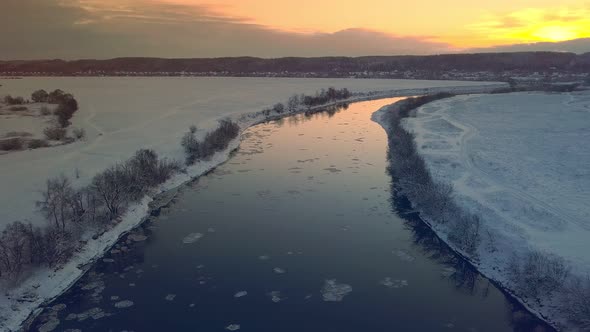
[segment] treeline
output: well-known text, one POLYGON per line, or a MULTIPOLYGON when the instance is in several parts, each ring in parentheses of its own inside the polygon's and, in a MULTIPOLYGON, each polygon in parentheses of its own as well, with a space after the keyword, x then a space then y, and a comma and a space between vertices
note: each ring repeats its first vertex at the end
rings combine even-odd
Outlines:
MULTIPOLYGON (((388 171, 396 182, 400 190, 412 202, 413 206, 421 211, 434 223, 433 227, 444 227, 448 230, 447 237, 450 242, 473 259, 477 259, 479 246, 481 242, 482 225, 478 216, 466 213, 454 202, 452 185, 435 181, 430 173, 424 160, 419 154, 413 135, 405 129, 401 123, 402 119, 411 116, 412 112, 421 106, 436 100, 452 97, 452 94, 441 93, 434 95, 412 98, 397 103, 398 109, 387 114, 390 127, 388 134, 389 147, 388 154, 388 171)), ((563 258, 542 252, 532 250, 522 256, 514 255, 507 267, 507 272, 516 293, 524 297, 536 298, 540 295, 559 297, 565 305, 564 312, 575 324, 584 328, 590 328, 590 276, 578 277, 573 275, 563 258)), ((486 231, 492 243, 494 239, 491 233, 486 231)))
POLYGON ((225 119, 220 121, 219 126, 213 132, 208 132, 202 141, 199 141, 196 137, 197 126, 191 126, 188 132, 183 137, 181 141, 181 145, 185 153, 185 159, 186 165, 191 165, 200 160, 208 159, 217 152, 225 150, 231 141, 237 137, 240 129, 238 125, 230 120, 225 119))
POLYGON ((153 150, 143 149, 137 151, 134 156, 125 162, 117 164, 94 176, 90 185, 82 188, 74 188, 70 179, 64 175, 47 180, 45 188, 42 193, 42 199, 36 204, 48 223, 42 227, 17 221, 10 224, 0 234, 0 278, 16 280, 26 271, 33 267, 45 266, 53 268, 68 261, 73 254, 81 245, 82 237, 90 232, 97 234, 114 226, 130 204, 138 201, 156 186, 164 182, 181 168, 178 163, 159 158, 153 150))
POLYGON ((72 94, 66 93, 58 88, 50 93, 49 93, 42 89, 32 93, 31 98, 34 102, 41 103, 57 104, 58 105, 54 112, 57 117, 58 124, 63 128, 67 127, 71 124, 70 121, 73 115, 78 109, 78 103, 72 94))
POLYGON ((119 58, 103 60, 75 60, 71 61, 57 60, 0 61, 0 73, 14 73, 36 75, 124 75, 128 73, 146 73, 167 75, 174 74, 179 75, 188 73, 223 74, 276 73, 282 75, 301 73, 313 73, 328 77, 345 77, 355 72, 425 71, 430 72, 448 72, 453 70, 472 71, 516 71, 531 72, 561 71, 584 72, 590 71, 590 53, 582 54, 559 52, 508 52, 504 53, 455 54, 417 56, 376 56, 354 57, 316 57, 312 58, 292 57, 269 59, 251 57, 175 59, 147 58, 119 58))
POLYGON ((348 99, 353 95, 347 88, 337 89, 330 87, 327 89, 322 89, 316 92, 314 95, 296 94, 289 98, 286 104, 280 103, 275 104, 272 108, 263 109, 263 115, 268 116, 273 113, 280 114, 284 113, 285 111, 292 112, 298 111, 301 107, 305 107, 308 111, 312 108, 334 102, 348 99))
POLYGON ((398 111, 389 113, 389 151, 388 155, 389 159, 388 171, 397 182, 404 193, 415 207, 419 209, 438 223, 444 225, 449 228, 448 238, 456 247, 473 257, 477 257, 477 250, 481 240, 480 221, 477 216, 464 213, 452 200, 453 190, 452 185, 435 181, 431 175, 423 158, 419 155, 413 134, 409 133, 401 124, 402 119, 409 116, 410 112, 421 106, 433 101, 455 96, 447 93, 438 94, 406 99, 397 104, 398 111))

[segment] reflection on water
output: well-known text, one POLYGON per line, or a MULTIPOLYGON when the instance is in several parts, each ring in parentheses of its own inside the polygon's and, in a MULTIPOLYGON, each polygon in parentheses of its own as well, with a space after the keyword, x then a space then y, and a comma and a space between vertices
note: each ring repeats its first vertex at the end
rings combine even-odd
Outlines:
POLYGON ((351 104, 347 109, 335 108, 325 112, 304 114, 256 126, 246 132, 240 150, 225 164, 183 188, 172 202, 155 212, 145 224, 124 238, 69 291, 54 301, 32 325, 32 329, 50 330, 115 331, 229 330, 260 331, 434 331, 452 329, 467 331, 522 331, 545 327, 509 301, 498 289, 452 253, 408 208, 402 197, 393 197, 391 178, 386 173, 386 135, 380 126, 370 121, 371 113, 396 99, 351 104))

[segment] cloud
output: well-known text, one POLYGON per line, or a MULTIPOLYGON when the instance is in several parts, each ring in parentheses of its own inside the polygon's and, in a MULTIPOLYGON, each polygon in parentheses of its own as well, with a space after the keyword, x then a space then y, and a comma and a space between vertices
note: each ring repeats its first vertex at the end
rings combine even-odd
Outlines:
POLYGON ((129 56, 178 57, 258 56, 265 57, 299 56, 419 54, 448 52, 453 50, 448 44, 430 41, 431 37, 407 37, 359 28, 342 30, 334 33, 318 33, 308 34, 283 31, 251 23, 250 18, 225 16, 216 12, 213 7, 202 5, 187 5, 157 1, 117 0, 3 0, 0 16, 0 59, 95 58, 105 58, 129 56))

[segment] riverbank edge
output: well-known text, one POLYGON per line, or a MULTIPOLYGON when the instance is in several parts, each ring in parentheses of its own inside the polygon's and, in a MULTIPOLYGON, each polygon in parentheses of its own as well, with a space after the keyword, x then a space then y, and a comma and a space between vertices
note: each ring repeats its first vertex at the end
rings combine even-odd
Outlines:
POLYGON ((286 112, 281 114, 266 116, 260 111, 235 115, 229 118, 237 122, 240 127, 240 134, 231 141, 226 150, 217 153, 208 160, 198 162, 172 178, 152 191, 151 195, 146 195, 140 202, 129 207, 128 211, 121 217, 121 221, 112 228, 96 238, 89 239, 82 249, 75 253, 71 260, 57 270, 43 269, 37 271, 19 286, 1 295, 4 299, 0 299, 7 304, 0 307, 0 329, 8 331, 24 331, 29 329, 30 325, 41 312, 43 307, 65 292, 72 286, 89 270, 91 266, 116 244, 119 240, 141 225, 150 216, 150 212, 166 205, 174 198, 182 186, 208 173, 229 160, 233 152, 238 149, 244 132, 250 127, 263 123, 311 111, 318 111, 324 108, 344 104, 398 97, 405 97, 443 92, 458 94, 467 94, 484 93, 507 87, 506 83, 495 83, 470 86, 458 86, 411 89, 398 89, 383 91, 353 94, 351 98, 309 108, 300 108, 293 112, 286 112))
MULTIPOLYGON (((458 256, 470 264, 477 271, 514 300, 520 304, 528 311, 541 320, 556 330, 565 329, 559 323, 562 319, 559 317, 555 317, 555 312, 543 309, 548 307, 541 304, 530 303, 526 298, 519 296, 512 286, 510 288, 510 281, 495 277, 489 272, 494 270, 495 266, 486 266, 466 253, 451 242, 444 230, 437 228, 430 218, 418 209, 419 214, 418 218, 442 241, 458 256)), ((400 107, 402 100, 393 104, 388 105, 373 113, 371 119, 383 127, 388 136, 393 135, 392 129, 388 121, 387 116, 392 113, 400 111, 400 107)), ((422 106, 409 111, 407 117, 411 116, 410 114, 422 106)), ((454 93, 457 95, 466 95, 471 93, 454 93)), ((427 104, 433 103, 439 100, 435 100, 427 104)))

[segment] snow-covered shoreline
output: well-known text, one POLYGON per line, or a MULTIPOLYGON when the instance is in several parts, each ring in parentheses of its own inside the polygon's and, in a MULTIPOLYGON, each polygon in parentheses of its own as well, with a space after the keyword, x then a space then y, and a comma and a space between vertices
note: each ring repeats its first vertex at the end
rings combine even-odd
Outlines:
MULTIPOLYGON (((512 256, 524 257, 533 250, 547 251, 543 247, 547 241, 535 241, 534 233, 523 236, 517 227, 522 226, 529 230, 529 226, 520 224, 523 218, 516 217, 512 220, 502 221, 491 214, 493 220, 487 222, 491 210, 480 207, 474 207, 473 198, 479 196, 461 185, 466 175, 461 172, 464 165, 460 164, 461 158, 455 156, 452 152, 463 148, 464 140, 458 133, 458 129, 449 127, 446 123, 440 123, 442 110, 465 110, 452 102, 476 99, 480 96, 462 96, 426 104, 412 112, 419 116, 405 119, 402 123, 404 129, 415 134, 414 140, 417 145, 417 153, 425 159, 426 167, 436 181, 442 181, 452 184, 456 193, 452 198, 463 211, 474 214, 482 218, 482 224, 486 229, 486 234, 475 255, 466 253, 450 240, 449 235, 451 230, 448 226, 419 209, 421 219, 453 250, 468 261, 482 274, 494 282, 528 310, 554 327, 565 330, 576 330, 568 316, 568 302, 567 287, 563 286, 562 291, 542 293, 536 296, 531 296, 522 291, 515 281, 510 267, 512 256), (438 158, 444 158, 460 163, 452 168, 445 169, 444 163, 437 162, 438 158), (431 126, 438 125, 439 131, 420 130, 425 123, 431 126), (449 144, 428 144, 435 139, 440 140, 444 137, 449 139, 449 144), (499 225, 506 225, 504 231, 499 225)), ((387 115, 399 111, 395 103, 374 113, 372 119, 381 125, 389 135, 393 134, 387 115)), ((503 116, 486 109, 482 111, 482 104, 467 103, 473 112, 484 113, 491 117, 503 116)), ((553 247, 549 254, 560 253, 561 246, 553 247)), ((531 153, 520 152, 520 158, 531 157, 531 153)), ((584 272, 584 267, 574 266, 579 271, 573 271, 574 275, 580 271, 584 272)), ((581 249, 575 241, 564 246, 573 246, 581 249)), ((486 190, 502 188, 492 184, 486 190)), ((538 219, 536 227, 542 227, 543 221, 538 219)), ((566 229, 580 226, 563 224, 566 229)), ((511 101, 508 105, 520 105, 516 102, 511 101)), ((524 93, 526 99, 535 97, 524 93)), ((482 123, 489 124, 492 120, 488 119, 482 123)), ((459 129, 463 128, 460 123, 456 123, 459 129)), ((567 260, 567 249, 563 254, 567 260)), ((522 118, 528 114, 523 112, 522 118)), ((509 106, 503 105, 502 110, 509 106)), ((573 103, 572 97, 568 103, 573 103)), ((503 132, 499 135, 508 135, 503 132)), ((538 107, 533 109, 538 112, 538 107)), ((477 188, 481 189, 482 183, 477 188)))
MULTIPOLYGON (((198 162, 194 165, 187 168, 186 172, 177 174, 171 179, 153 191, 152 195, 146 197, 139 203, 131 206, 118 224, 95 239, 89 239, 86 244, 80 251, 76 252, 71 260, 61 268, 57 270, 44 269, 36 271, 19 286, 8 291, 0 297, 0 326, 3 330, 12 331, 20 329, 23 323, 33 317, 40 312, 39 307, 60 295, 75 283, 86 271, 89 265, 98 259, 115 244, 120 238, 140 225, 146 219, 150 210, 157 207, 151 205, 154 200, 161 196, 173 197, 175 190, 184 184, 195 179, 230 159, 231 152, 239 147, 242 133, 250 127, 263 122, 308 111, 305 107, 295 112, 268 117, 263 115, 261 111, 231 116, 232 120, 236 121, 240 127, 240 135, 230 143, 227 149, 214 155, 210 160, 198 162)), ((478 86, 446 87, 411 89, 402 89, 370 93, 357 94, 347 100, 339 101, 332 104, 349 103, 395 97, 408 96, 439 92, 464 93, 481 93, 507 86, 503 83, 490 83, 478 86)), ((313 109, 318 109, 332 105, 322 105, 313 109)))

